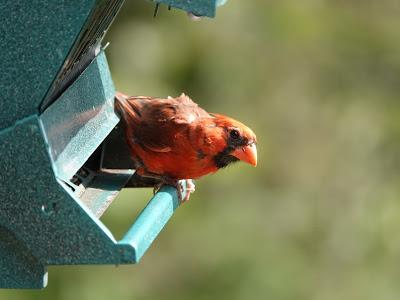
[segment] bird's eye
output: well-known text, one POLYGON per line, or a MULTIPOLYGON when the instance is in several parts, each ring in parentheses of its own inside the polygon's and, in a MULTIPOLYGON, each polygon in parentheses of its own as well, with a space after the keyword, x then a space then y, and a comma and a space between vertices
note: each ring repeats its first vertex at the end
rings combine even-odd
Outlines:
POLYGON ((234 129, 230 130, 230 137, 233 139, 238 139, 240 136, 239 131, 237 129, 234 129))

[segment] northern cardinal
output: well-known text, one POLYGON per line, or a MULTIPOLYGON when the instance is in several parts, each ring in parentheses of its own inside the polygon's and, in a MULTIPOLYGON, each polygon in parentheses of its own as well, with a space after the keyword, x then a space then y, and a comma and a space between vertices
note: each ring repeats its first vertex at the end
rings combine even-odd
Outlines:
POLYGON ((154 178, 165 184, 173 185, 177 188, 180 201, 187 201, 194 190, 194 185, 192 179, 196 179, 225 167, 231 163, 241 160, 253 166, 257 166, 256 136, 251 129, 239 122, 226 116, 207 112, 201 108, 187 96, 182 93, 179 97, 157 98, 138 96, 129 97, 121 93, 117 93, 115 97, 115 106, 125 124, 126 140, 130 149, 132 157, 137 166, 136 172, 141 176, 154 178), (186 180, 187 190, 186 197, 182 200, 182 190, 179 184, 179 180, 186 180))

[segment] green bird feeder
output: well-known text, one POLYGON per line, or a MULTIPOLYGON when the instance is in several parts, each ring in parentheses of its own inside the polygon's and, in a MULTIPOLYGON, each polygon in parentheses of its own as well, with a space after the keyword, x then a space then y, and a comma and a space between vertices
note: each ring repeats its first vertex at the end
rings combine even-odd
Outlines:
MULTIPOLYGON (((47 265, 100 264, 125 264, 138 262, 172 215, 179 204, 176 191, 173 187, 165 186, 152 198, 130 228, 122 240, 118 241, 99 219, 124 186, 135 186, 133 180, 134 172, 119 124, 119 117, 114 111, 114 97, 115 91, 105 54, 101 46, 102 38, 123 4, 123 0, 76 0, 66 1, 44 0, 18 0, 0 2, 1 55, 0 68, 0 242, 0 288, 42 288, 47 285, 47 265)), ((181 0, 171 1, 163 0, 157 2, 188 11, 194 15, 214 17, 217 5, 223 2, 215 0, 181 0)))

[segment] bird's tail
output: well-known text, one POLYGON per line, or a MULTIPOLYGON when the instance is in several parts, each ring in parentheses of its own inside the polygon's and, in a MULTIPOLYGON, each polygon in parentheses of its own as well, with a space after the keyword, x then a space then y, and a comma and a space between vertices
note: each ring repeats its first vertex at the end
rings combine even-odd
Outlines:
POLYGON ((129 97, 126 95, 120 92, 116 92, 115 97, 115 109, 118 114, 123 118, 125 122, 131 124, 131 125, 140 123, 139 122, 140 114, 139 108, 135 105, 134 101, 132 101, 136 99, 133 97, 129 97))

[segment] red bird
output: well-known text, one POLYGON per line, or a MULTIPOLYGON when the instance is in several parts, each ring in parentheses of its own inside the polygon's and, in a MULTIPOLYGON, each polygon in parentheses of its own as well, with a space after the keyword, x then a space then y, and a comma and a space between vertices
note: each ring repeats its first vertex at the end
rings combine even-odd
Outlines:
POLYGON ((231 163, 241 160, 255 166, 257 165, 256 136, 250 128, 231 118, 218 114, 209 114, 183 93, 177 98, 168 97, 167 99, 138 96, 129 97, 121 93, 116 93, 116 109, 121 115, 126 129, 126 138, 133 159, 138 166, 136 172, 141 176, 154 178, 165 184, 169 184, 177 187, 179 197, 181 201, 187 201, 194 190, 192 179, 196 179, 225 167, 231 163), (187 186, 186 199, 182 199, 182 191, 178 180, 186 180, 187 186))

